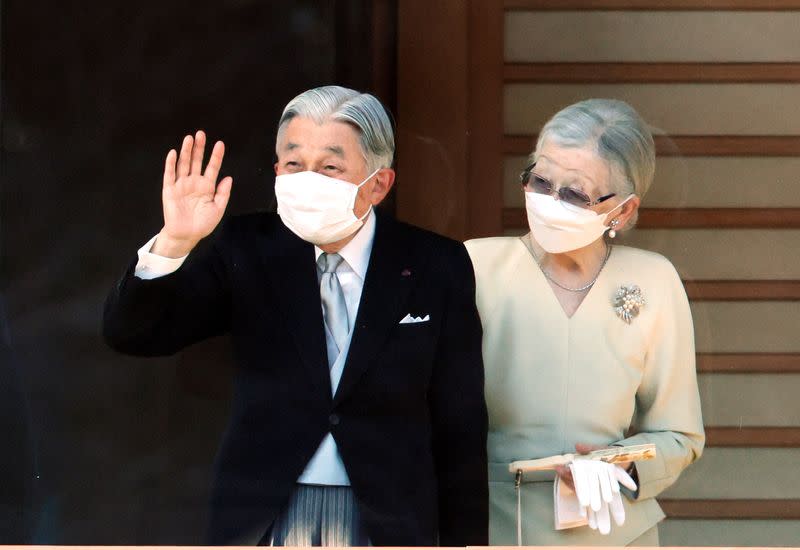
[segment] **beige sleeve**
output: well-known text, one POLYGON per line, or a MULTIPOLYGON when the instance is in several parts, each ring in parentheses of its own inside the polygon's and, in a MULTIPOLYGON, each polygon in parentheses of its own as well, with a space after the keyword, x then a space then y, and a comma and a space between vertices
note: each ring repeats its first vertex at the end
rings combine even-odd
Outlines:
POLYGON ((693 324, 687 296, 677 273, 670 264, 664 271, 663 292, 652 300, 658 309, 658 318, 654 324, 645 364, 645 372, 637 393, 633 435, 615 444, 628 445, 651 443, 656 445, 658 456, 654 459, 635 463, 640 484, 636 499, 653 498, 674 483, 684 468, 699 458, 702 452, 705 439, 696 374, 693 324))

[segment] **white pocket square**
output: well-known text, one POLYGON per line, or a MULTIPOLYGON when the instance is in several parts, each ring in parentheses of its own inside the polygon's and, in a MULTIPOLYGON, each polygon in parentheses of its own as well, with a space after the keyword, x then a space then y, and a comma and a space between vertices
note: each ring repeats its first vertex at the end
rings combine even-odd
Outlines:
POLYGON ((413 317, 408 313, 404 318, 400 320, 399 324, 420 323, 430 321, 430 315, 426 315, 423 317, 413 317))

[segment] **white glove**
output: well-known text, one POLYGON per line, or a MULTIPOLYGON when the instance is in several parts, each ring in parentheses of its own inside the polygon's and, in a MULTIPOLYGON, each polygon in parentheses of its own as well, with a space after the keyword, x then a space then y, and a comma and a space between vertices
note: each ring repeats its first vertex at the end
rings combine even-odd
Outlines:
POLYGON ((613 515, 615 523, 619 526, 623 525, 625 518, 625 511, 620 492, 620 483, 632 491, 637 490, 637 485, 627 472, 618 466, 597 460, 585 459, 576 459, 570 464, 576 495, 580 504, 582 512, 586 514, 590 528, 598 530, 603 534, 609 534, 611 529, 610 519, 613 515))

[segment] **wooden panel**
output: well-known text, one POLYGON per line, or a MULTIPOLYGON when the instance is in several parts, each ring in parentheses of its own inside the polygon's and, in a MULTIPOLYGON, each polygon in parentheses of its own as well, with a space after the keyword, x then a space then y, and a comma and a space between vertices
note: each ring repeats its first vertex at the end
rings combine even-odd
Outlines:
POLYGON ((616 98, 631 104, 651 126, 662 129, 659 133, 667 135, 770 135, 774 136, 797 135, 800 124, 800 111, 796 108, 800 90, 799 83, 644 83, 606 83, 602 84, 542 83, 531 84, 509 83, 504 86, 504 127, 507 134, 524 134, 536 132, 557 112, 567 105, 590 98, 616 98))
POLYGON ((528 224, 526 216, 526 212, 524 208, 504 208, 502 213, 503 227, 505 229, 520 229, 527 228, 528 224))
POLYGON ((768 10, 772 11, 785 10, 800 10, 800 1, 796 0, 504 0, 505 10, 649 10, 681 11, 686 10, 721 10, 754 11, 768 10))
POLYGON ((372 23, 371 36, 372 63, 371 90, 396 113, 397 68, 396 49, 397 40, 396 27, 396 0, 373 0, 371 4, 371 19, 372 23))
POLYGON ((495 184, 502 176, 502 36, 503 14, 502 5, 496 2, 451 0, 433 3, 423 0, 398 1, 398 162, 397 213, 399 218, 460 240, 471 237, 494 235, 502 231, 502 188, 495 184))
MULTIPOLYGON (((678 229, 719 229, 723 228, 742 229, 795 229, 800 228, 800 208, 782 208, 760 209, 733 208, 713 209, 700 208, 686 209, 671 209, 641 208, 637 225, 638 229, 659 229, 663 228, 678 229)), ((503 227, 508 229, 528 227, 526 215, 524 208, 503 208, 503 227)))
POLYGON ((695 301, 707 301, 722 300, 729 301, 800 300, 800 281, 760 280, 742 280, 738 281, 722 280, 684 280, 683 282, 689 299, 695 301))
MULTIPOLYGON (((747 427, 753 428, 762 426, 781 427, 800 427, 800 407, 796 407, 797 397, 800 392, 800 376, 796 373, 730 373, 718 374, 700 373, 698 377, 698 387, 702 405, 704 423, 710 426, 747 427)), ((791 496, 800 498, 800 485, 796 494, 791 496)), ((729 498, 735 495, 725 494, 729 498)), ((794 458, 800 460, 800 455, 794 458)), ((765 498, 770 495, 760 495, 765 498)), ((783 497, 788 495, 775 495, 783 497)))
POLYGON ((643 207, 722 208, 775 208, 800 207, 800 157, 660 157, 657 163, 655 179, 643 202, 643 207), (765 193, 765 185, 770 191, 765 193))
POLYGON ((503 139, 503 153, 511 155, 529 155, 533 150, 535 146, 537 138, 537 135, 505 135, 503 139))
POLYGON ((706 426, 706 447, 743 447, 747 448, 754 447, 791 448, 800 447, 800 427, 710 427, 706 426))
POLYGON ((770 373, 779 374, 800 373, 800 354, 796 353, 698 353, 696 357, 698 373, 722 373, 735 374, 758 373, 766 374, 770 373))
POLYGON ((696 301, 690 303, 694 323, 696 351, 702 353, 800 353, 800 340, 797 327, 800 327, 800 307, 797 302, 783 301, 744 302, 728 301, 696 301))
POLYGON ((664 156, 782 156, 790 157, 800 155, 800 136, 789 135, 785 136, 730 136, 709 135, 705 136, 654 136, 657 154, 664 156))
MULTIPOLYGON (((397 40, 396 0, 374 0, 371 4, 370 17, 371 23, 370 38, 371 68, 370 83, 367 90, 378 97, 390 112, 390 116, 397 112, 397 57, 395 51, 397 40)), ((396 216, 396 192, 391 192, 379 207, 384 211, 396 216)), ((339 37, 343 48, 353 48, 352 43, 347 42, 349 30, 339 37)))
POLYGON ((671 518, 659 523, 659 542, 662 547, 706 546, 713 547, 800 547, 800 521, 778 519, 756 520, 724 519, 683 519, 671 518))
MULTIPOLYGON (((734 156, 791 157, 800 155, 800 136, 723 136, 719 135, 689 136, 674 135, 672 136, 654 136, 657 154, 663 156, 734 156)), ((536 135, 505 135, 503 142, 503 152, 507 154, 527 155, 531 153, 536 141, 536 135)))
POLYGON ((468 153, 467 40, 467 4, 461 0, 444 0, 433 3, 423 0, 398 1, 398 37, 397 48, 398 62, 397 95, 398 100, 396 212, 401 220, 459 239, 466 237, 467 223, 467 193, 465 188, 468 175, 467 157, 468 153), (436 32, 421 28, 421 22, 427 22, 436 32))
POLYGON ((800 519, 800 500, 794 499, 777 499, 773 500, 759 499, 736 499, 714 500, 710 499, 698 500, 659 499, 659 503, 669 518, 716 519, 800 519))
POLYGON ((506 82, 527 83, 555 82, 570 83, 612 83, 621 82, 664 83, 694 82, 711 83, 774 82, 800 82, 800 63, 524 63, 509 63, 504 66, 504 78, 506 82))
MULTIPOLYGON (((503 188, 495 183, 501 181, 503 170, 502 137, 503 131, 503 86, 502 81, 503 59, 503 6, 497 1, 470 1, 468 10, 469 58, 468 84, 469 90, 469 134, 468 185, 465 193, 468 197, 467 225, 464 236, 470 238, 497 235, 502 231, 503 188)), ((438 179, 434 178, 427 182, 428 186, 438 179)), ((437 28, 435 32, 442 32, 437 28)))
POLYGON ((626 10, 604 11, 574 10, 570 11, 510 11, 505 15, 504 61, 517 63, 572 62, 715 63, 747 63, 800 62, 797 33, 800 23, 800 13, 761 11, 750 13, 720 10, 702 12, 680 11, 632 11, 626 10), (578 41, 564 37, 581 37, 578 41))
POLYGON ((637 226, 642 229, 651 228, 721 228, 744 229, 768 228, 777 229, 787 229, 800 228, 800 208, 775 208, 767 209, 721 208, 663 209, 649 208, 641 210, 637 226))
POLYGON ((772 448, 712 447, 705 449, 700 459, 688 467, 681 475, 675 484, 665 490, 658 499, 672 499, 800 499, 800 476, 788 475, 787 465, 796 464, 800 458, 800 448, 772 448))

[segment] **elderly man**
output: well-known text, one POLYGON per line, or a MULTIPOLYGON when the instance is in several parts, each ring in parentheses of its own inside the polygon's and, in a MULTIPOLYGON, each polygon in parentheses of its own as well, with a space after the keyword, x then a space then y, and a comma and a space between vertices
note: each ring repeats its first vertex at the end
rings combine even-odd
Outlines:
POLYGON ((474 274, 465 248, 459 243, 394 220, 374 210, 394 185, 394 136, 386 111, 375 97, 332 85, 302 93, 287 104, 279 123, 275 165, 278 214, 252 214, 221 221, 233 185, 230 176, 216 183, 224 154, 223 142, 217 142, 203 171, 205 134, 185 137, 180 151, 167 154, 162 193, 165 225, 140 251, 106 301, 104 336, 117 351, 146 356, 171 354, 194 342, 229 331, 238 367, 231 418, 218 459, 210 528, 211 543, 344 546, 483 545, 487 543, 486 415, 481 354, 481 327, 474 301, 474 274), (208 235, 208 246, 196 247, 208 235))

